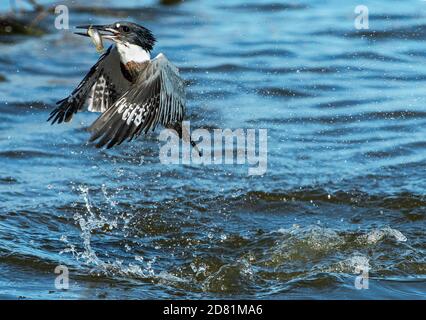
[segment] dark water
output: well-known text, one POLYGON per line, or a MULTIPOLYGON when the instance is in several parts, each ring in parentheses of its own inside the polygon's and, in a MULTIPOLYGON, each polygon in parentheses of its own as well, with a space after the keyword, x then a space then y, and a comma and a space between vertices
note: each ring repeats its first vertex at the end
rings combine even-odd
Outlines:
POLYGON ((356 1, 189 1, 177 6, 162 6, 154 2, 115 2, 116 10, 108 0, 94 3, 104 9, 96 14, 87 9, 71 10, 71 25, 130 19, 152 28, 159 41, 154 53, 163 52, 180 67, 182 75, 188 82, 188 116, 194 128, 268 128, 268 172, 262 176, 247 176, 247 165, 224 166, 162 165, 158 158, 159 141, 156 133, 112 150, 100 150, 86 143, 89 135, 85 129, 97 116, 81 112, 70 125, 51 126, 45 121, 55 102, 69 94, 98 56, 89 41, 55 29, 51 19, 44 22, 50 33, 40 38, 2 38, 0 45, 0 73, 8 79, 0 85, 0 298, 133 298, 264 298, 283 299, 306 298, 378 298, 425 299, 426 284, 425 243, 426 177, 426 2, 419 1, 364 1, 370 12, 370 30, 357 31, 354 27, 356 1), (54 268, 60 264, 68 266, 70 274, 70 290, 56 290, 54 268), (369 265, 369 289, 359 290, 354 287, 359 265, 369 265))

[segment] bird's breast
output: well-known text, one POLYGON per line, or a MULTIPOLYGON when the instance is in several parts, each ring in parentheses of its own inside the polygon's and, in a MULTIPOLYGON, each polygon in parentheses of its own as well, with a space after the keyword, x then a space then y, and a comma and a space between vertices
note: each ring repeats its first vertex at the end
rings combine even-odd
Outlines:
POLYGON ((126 63, 120 63, 120 66, 123 77, 127 80, 132 83, 134 83, 138 77, 144 70, 147 67, 148 61, 144 62, 140 62, 130 61, 126 63))

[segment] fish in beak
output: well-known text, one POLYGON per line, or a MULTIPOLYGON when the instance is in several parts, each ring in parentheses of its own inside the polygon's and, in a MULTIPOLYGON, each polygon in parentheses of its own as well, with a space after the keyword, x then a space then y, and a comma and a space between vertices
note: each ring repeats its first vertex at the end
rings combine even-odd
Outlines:
POLYGON ((100 25, 85 25, 83 26, 78 26, 75 28, 82 29, 86 29, 86 33, 79 32, 75 32, 76 35, 86 36, 91 38, 96 47, 97 52, 102 52, 104 49, 103 43, 103 39, 108 40, 117 41, 119 32, 110 26, 108 25, 104 26, 100 25))

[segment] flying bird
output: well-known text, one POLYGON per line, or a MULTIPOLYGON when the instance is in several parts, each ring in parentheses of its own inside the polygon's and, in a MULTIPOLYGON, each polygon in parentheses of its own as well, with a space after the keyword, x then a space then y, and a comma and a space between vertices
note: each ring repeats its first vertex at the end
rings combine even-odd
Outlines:
MULTIPOLYGON (((87 129, 93 133, 89 141, 97 141, 96 146, 110 148, 121 143, 125 140, 131 141, 134 137, 154 129, 159 125, 175 129, 182 138, 182 123, 185 112, 185 84, 179 73, 178 69, 161 52, 152 60, 150 55, 156 41, 151 31, 144 27, 134 23, 126 22, 117 22, 110 25, 96 25, 78 26, 79 29, 86 29, 86 33, 76 33, 85 36, 91 36, 95 32, 99 39, 94 38, 94 41, 111 40, 113 43, 90 70, 74 91, 66 98, 57 102, 57 107, 52 111, 48 120, 54 123, 69 122, 77 112, 82 111, 87 104, 89 111, 102 113, 98 119, 87 129)), ((192 146, 196 144, 191 140, 192 146)))

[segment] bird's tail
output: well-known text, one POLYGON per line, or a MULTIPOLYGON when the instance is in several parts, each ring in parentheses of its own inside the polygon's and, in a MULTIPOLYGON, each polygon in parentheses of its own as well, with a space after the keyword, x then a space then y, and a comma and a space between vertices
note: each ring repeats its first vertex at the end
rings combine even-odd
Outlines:
POLYGON ((182 124, 180 121, 179 123, 175 123, 171 125, 167 126, 170 129, 172 129, 176 131, 181 139, 186 142, 187 142, 188 138, 191 145, 198 153, 200 157, 202 156, 202 152, 199 149, 196 143, 191 139, 190 135, 187 134, 183 135, 183 131, 182 124))

